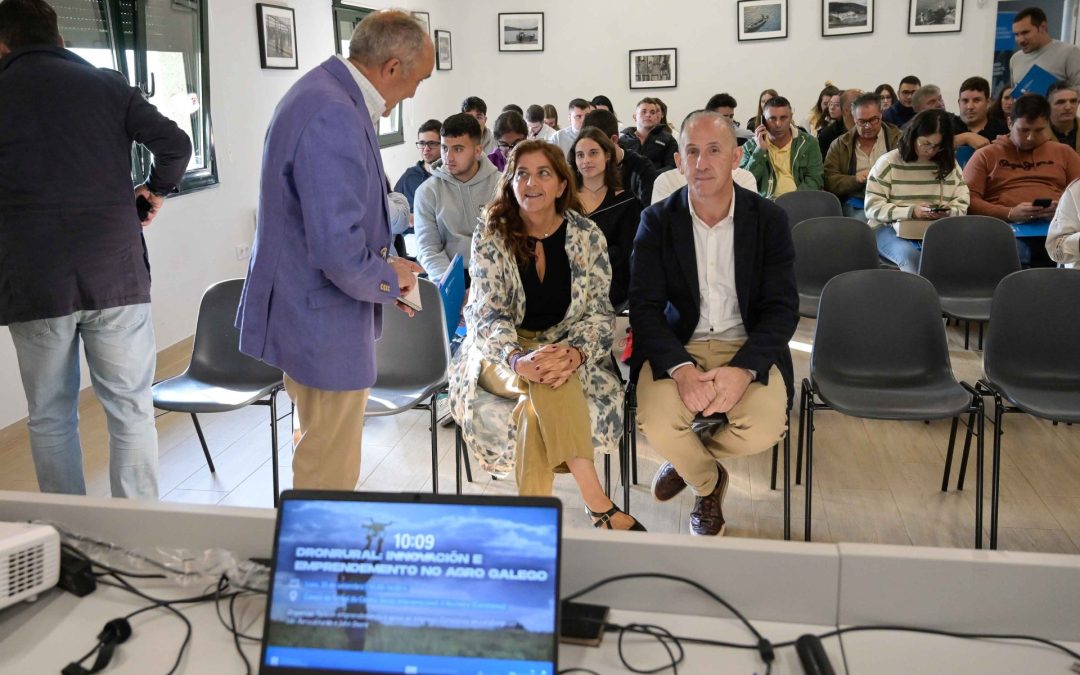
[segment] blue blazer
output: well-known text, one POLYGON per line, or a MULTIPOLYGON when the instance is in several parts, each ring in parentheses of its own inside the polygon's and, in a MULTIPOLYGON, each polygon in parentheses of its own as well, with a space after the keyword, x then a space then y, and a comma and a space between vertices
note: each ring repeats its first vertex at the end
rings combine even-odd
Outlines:
MULTIPOLYGON (((683 187, 665 200, 644 210, 635 240, 629 294, 633 347, 631 367, 635 379, 644 361, 648 360, 656 378, 664 378, 669 368, 693 359, 685 349, 700 319, 700 293, 687 188, 683 187)), ((748 337, 729 365, 755 370, 761 383, 768 383, 769 369, 775 364, 786 381, 790 404, 793 394, 793 367, 788 344, 798 323, 798 300, 794 272, 794 250, 786 213, 772 202, 735 185, 734 242, 735 283, 740 312, 748 337)))
POLYGON ((385 178, 376 134, 359 87, 344 63, 333 57, 303 76, 287 93, 274 112, 264 145, 256 235, 237 319, 242 352, 277 367, 301 384, 325 390, 352 390, 371 387, 377 374, 373 346, 381 331, 381 304, 392 302, 399 294, 396 274, 386 260, 391 242, 385 178))

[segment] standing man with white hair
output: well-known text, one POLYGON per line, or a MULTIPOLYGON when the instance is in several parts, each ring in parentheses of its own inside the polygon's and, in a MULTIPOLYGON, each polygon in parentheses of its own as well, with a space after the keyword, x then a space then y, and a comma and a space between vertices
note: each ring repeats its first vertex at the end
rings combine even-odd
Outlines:
POLYGON ((418 265, 390 255, 391 238, 386 181, 376 133, 379 116, 386 116, 400 101, 413 96, 419 83, 431 75, 434 65, 434 47, 425 28, 405 12, 388 10, 371 13, 358 24, 351 38, 349 58, 334 56, 303 76, 287 93, 274 112, 264 147, 256 238, 237 321, 243 352, 284 370, 286 390, 295 404, 300 433, 293 460, 294 488, 353 490, 359 478, 364 409, 376 375, 374 344, 381 332, 382 305, 392 304, 412 314, 396 300, 413 288, 418 265))

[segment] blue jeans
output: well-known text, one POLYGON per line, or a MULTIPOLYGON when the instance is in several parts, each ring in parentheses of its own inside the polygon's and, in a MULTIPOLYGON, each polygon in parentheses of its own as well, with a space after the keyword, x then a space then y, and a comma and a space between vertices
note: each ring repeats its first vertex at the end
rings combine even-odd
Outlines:
POLYGON ((842 204, 842 210, 843 216, 856 219, 867 224, 868 220, 864 209, 855 207, 846 200, 842 204))
POLYGON ((115 497, 158 499, 157 469, 158 449, 151 391, 156 362, 155 340, 149 303, 98 310, 80 311, 65 316, 10 324, 11 333, 28 402, 31 448, 40 489, 47 493, 86 494, 82 452, 78 427, 78 404, 80 384, 79 343, 82 338, 94 390, 105 411, 109 432, 111 493, 115 497))
POLYGON ((904 272, 917 273, 922 252, 910 241, 899 237, 893 227, 889 225, 875 227, 874 232, 880 256, 894 263, 904 272))

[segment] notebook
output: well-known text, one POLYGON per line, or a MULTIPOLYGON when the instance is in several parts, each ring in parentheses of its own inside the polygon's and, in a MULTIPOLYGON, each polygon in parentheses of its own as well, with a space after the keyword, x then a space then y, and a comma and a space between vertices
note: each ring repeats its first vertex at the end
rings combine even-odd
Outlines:
POLYGON ((277 520, 270 587, 259 673, 271 675, 324 672, 468 675, 557 674, 557 641, 561 523, 561 505, 558 499, 315 491, 286 491, 281 498, 277 520))

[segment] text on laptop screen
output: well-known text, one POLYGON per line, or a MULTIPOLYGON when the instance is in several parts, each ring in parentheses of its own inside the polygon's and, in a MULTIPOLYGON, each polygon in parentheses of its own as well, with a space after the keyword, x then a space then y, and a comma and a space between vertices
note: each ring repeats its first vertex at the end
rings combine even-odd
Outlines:
POLYGON ((364 673, 462 673, 552 675, 555 661, 559 518, 557 507, 320 500, 287 500, 282 503, 264 665, 281 669, 343 670, 364 673))

